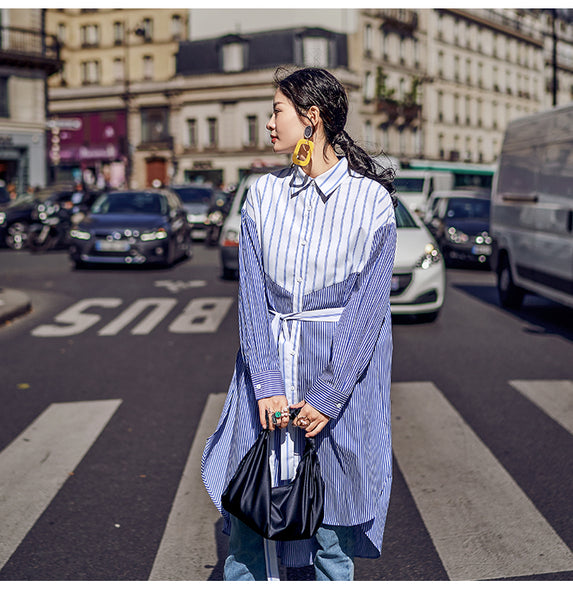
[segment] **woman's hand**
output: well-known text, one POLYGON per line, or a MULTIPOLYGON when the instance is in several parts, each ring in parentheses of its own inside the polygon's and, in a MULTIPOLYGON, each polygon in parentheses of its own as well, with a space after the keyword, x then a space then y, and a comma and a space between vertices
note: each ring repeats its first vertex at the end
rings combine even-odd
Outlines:
POLYGON ((330 419, 330 418, 314 408, 303 400, 297 404, 291 406, 291 408, 295 409, 300 407, 301 409, 294 421, 294 425, 306 430, 306 438, 314 437, 326 426, 330 419))
POLYGON ((289 411, 287 398, 283 395, 279 395, 261 399, 258 401, 260 422, 263 428, 267 430, 267 422, 266 415, 268 412, 268 427, 272 432, 276 427, 280 428, 284 428, 288 426, 289 422, 289 411), (281 413, 281 416, 276 418, 276 425, 274 424, 272 416, 277 413, 281 413))

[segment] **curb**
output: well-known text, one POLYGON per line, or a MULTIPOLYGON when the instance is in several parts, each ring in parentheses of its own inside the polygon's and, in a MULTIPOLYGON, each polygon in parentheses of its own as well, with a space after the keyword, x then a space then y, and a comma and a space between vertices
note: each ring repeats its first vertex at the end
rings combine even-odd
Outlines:
POLYGON ((0 288, 0 325, 29 312, 32 308, 31 301, 28 295, 17 290, 2 288, 0 288))

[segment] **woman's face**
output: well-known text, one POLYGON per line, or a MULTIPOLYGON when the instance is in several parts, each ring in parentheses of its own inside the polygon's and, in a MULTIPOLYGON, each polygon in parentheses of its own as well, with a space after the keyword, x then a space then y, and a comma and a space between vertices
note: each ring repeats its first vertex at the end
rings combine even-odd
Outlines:
POLYGON ((277 90, 274 97, 273 108, 273 113, 266 126, 267 129, 270 133, 273 149, 275 153, 292 153, 294 150, 299 139, 303 138, 305 126, 291 101, 279 90, 277 90))

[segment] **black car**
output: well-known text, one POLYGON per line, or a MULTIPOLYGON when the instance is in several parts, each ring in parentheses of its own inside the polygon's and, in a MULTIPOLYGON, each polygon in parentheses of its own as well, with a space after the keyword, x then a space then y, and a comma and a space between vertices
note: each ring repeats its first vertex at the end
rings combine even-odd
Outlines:
POLYGON ((191 255, 191 247, 190 226, 187 220, 186 213, 178 196, 167 189, 139 191, 115 191, 102 194, 94 203, 84 219, 73 226, 70 232, 70 257, 77 266, 88 263, 145 264, 156 263, 170 265, 177 259, 191 255))
POLYGON ((3 206, 0 210, 0 244, 15 250, 19 250, 27 246, 28 232, 31 224, 36 203, 33 197, 27 195, 23 195, 7 205, 3 206))
POLYGON ((492 239, 490 235, 490 196, 489 192, 473 191, 449 191, 447 192, 435 192, 430 199, 430 207, 425 217, 426 224, 434 236, 447 263, 451 264, 456 261, 470 262, 484 264, 488 264, 492 251, 492 239))

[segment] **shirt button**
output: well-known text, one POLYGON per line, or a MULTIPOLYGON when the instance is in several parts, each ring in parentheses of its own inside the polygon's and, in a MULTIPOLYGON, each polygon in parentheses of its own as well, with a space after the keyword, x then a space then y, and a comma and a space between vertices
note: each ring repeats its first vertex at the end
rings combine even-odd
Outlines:
POLYGON ((261 389, 262 385, 261 387, 261 384, 257 384, 256 387, 256 389, 261 389))
POLYGON ((298 277, 297 280, 298 283, 302 283, 303 280, 302 277, 298 277))
POLYGON ((295 385, 291 386, 291 391, 294 391, 295 390, 295 386, 293 386, 295 385))
POLYGON ((304 245, 302 246, 306 245, 307 241, 306 240, 302 240, 301 245, 304 245))
POLYGON ((343 407, 342 406, 342 404, 340 403, 336 403, 336 407, 339 408, 343 407))
POLYGON ((297 355, 295 354, 297 353, 293 350, 291 350, 290 354, 293 356, 297 355))

